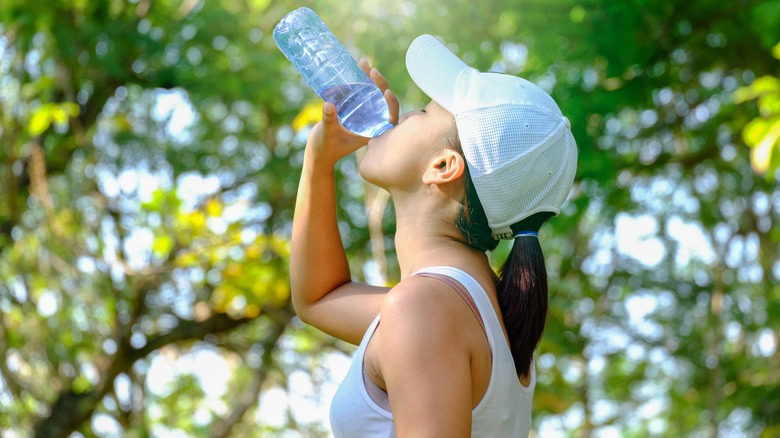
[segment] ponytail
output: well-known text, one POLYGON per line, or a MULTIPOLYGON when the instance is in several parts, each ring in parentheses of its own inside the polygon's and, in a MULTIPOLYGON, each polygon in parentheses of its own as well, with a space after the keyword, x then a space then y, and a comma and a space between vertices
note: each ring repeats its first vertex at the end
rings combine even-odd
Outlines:
MULTIPOLYGON (((498 274, 497 295, 504 322, 509 338, 509 343, 516 370, 522 376, 529 376, 534 351, 540 340, 544 329, 548 307, 548 279, 542 249, 537 237, 529 235, 516 237, 510 253, 498 274)), ((537 213, 515 225, 512 231, 538 231, 539 227, 553 214, 550 213, 537 213)))
MULTIPOLYGON (((507 332, 509 344, 516 371, 522 377, 529 376, 534 351, 540 340, 545 324, 548 306, 548 285, 546 267, 538 237, 525 235, 515 238, 511 251, 499 272, 496 287, 499 305, 507 332)), ((483 252, 494 250, 500 241, 493 237, 486 215, 467 168, 464 175, 465 191, 463 206, 456 220, 457 227, 469 245, 483 252)), ((554 213, 542 212, 529 216, 511 227, 514 233, 537 232, 540 228, 554 213)), ((445 133, 443 140, 446 146, 464 155, 454 125, 453 129, 445 133)))
MULTIPOLYGON (((541 246, 537 237, 532 235, 523 235, 515 238, 511 251, 498 273, 496 288, 499 305, 507 332, 509 344, 516 371, 521 376, 529 376, 534 351, 540 340, 544 329, 548 308, 548 283, 546 267, 541 246)), ((481 215, 470 213, 471 221, 467 220, 465 206, 457 221, 458 227, 467 239, 470 245, 483 251, 487 248, 494 249, 498 241, 493 239, 486 221, 479 225, 473 220, 481 215), (475 236, 483 238, 483 242, 471 241, 475 236), (490 236, 489 241, 485 236, 490 236)), ((512 227, 514 232, 527 231, 537 231, 541 226, 553 213, 536 213, 512 227)), ((477 198, 475 196, 468 202, 469 208, 484 212, 477 198)))

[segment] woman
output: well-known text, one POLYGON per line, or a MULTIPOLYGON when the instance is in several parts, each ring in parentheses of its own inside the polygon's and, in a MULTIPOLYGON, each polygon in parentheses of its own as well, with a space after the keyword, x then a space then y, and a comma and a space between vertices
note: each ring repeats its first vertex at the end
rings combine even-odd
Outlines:
POLYGON ((423 110, 409 113, 397 120, 398 104, 378 70, 362 65, 385 94, 391 109, 393 129, 370 141, 358 169, 364 179, 391 192, 396 214, 395 242, 402 280, 393 288, 374 287, 352 281, 337 225, 334 168, 337 161, 365 144, 367 139, 356 137, 339 125, 334 105, 324 104, 322 122, 313 129, 307 144, 294 219, 291 261, 291 285, 295 309, 302 320, 332 335, 359 346, 351 369, 337 392, 331 408, 331 421, 335 437, 411 436, 418 437, 526 437, 531 427, 531 403, 535 382, 532 355, 542 333, 547 309, 547 279, 537 231, 548 218, 557 214, 572 185, 576 164, 576 147, 567 120, 550 97, 530 82, 511 76, 479 72, 467 66, 430 35, 423 35, 414 41, 407 52, 407 68, 414 82, 433 100, 423 110), (498 276, 491 269, 485 251, 494 249, 502 238, 514 240, 513 248, 498 276))

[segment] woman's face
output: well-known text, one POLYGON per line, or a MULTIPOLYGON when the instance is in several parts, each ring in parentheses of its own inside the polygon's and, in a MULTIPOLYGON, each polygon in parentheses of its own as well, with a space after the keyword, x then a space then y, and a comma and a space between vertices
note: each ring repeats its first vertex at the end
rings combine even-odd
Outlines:
POLYGON ((360 175, 369 182, 386 189, 412 189, 421 182, 421 177, 433 156, 446 146, 443 140, 445 133, 454 127, 454 116, 432 100, 423 110, 409 112, 402 115, 397 125, 380 136, 369 141, 366 152, 359 164, 360 175))

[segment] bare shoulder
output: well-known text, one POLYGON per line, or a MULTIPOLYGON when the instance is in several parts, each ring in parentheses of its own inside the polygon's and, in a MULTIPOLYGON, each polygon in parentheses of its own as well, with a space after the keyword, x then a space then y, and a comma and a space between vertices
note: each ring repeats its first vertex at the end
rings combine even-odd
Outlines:
POLYGON ((401 329, 400 333, 405 333, 408 328, 413 334, 415 330, 426 330, 429 336, 438 333, 442 335, 457 335, 458 330, 463 327, 463 323, 469 316, 470 311, 461 297, 448 285, 440 280, 419 276, 410 276, 391 289, 383 301, 380 311, 382 323, 387 328, 401 329))
POLYGON ((388 293, 380 309, 381 322, 371 342, 378 341, 376 368, 388 391, 398 435, 435 436, 465 436, 471 429, 471 417, 469 413, 473 406, 471 357, 474 341, 469 335, 469 308, 455 290, 439 280, 415 276, 406 278, 388 293))

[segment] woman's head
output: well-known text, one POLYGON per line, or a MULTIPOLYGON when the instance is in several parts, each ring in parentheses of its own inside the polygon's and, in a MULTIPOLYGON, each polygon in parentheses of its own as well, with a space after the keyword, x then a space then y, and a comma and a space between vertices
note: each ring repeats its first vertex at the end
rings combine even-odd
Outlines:
POLYGON ((569 123, 550 96, 534 84, 519 77, 493 73, 482 73, 466 65, 431 35, 422 35, 410 45, 406 58, 407 68, 414 82, 430 97, 454 116, 458 135, 474 188, 484 209, 494 238, 512 238, 512 227, 525 219, 538 213, 556 214, 570 191, 576 169, 577 155, 576 146, 569 123))

